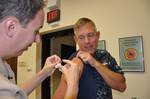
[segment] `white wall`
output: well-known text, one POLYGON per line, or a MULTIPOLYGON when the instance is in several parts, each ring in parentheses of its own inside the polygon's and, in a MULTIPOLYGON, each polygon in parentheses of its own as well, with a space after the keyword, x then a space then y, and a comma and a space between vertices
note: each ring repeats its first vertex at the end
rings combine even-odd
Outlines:
MULTIPOLYGON (((45 23, 44 28, 40 31, 46 31, 67 26, 72 25, 76 22, 78 18, 83 17, 88 17, 92 19, 96 23, 98 30, 100 30, 101 34, 101 38, 99 39, 103 39, 106 40, 106 47, 109 52, 115 57, 119 64, 119 53, 118 38, 123 37, 133 36, 137 36, 141 35, 143 36, 144 48, 145 68, 145 72, 141 73, 139 72, 129 72, 131 73, 125 72, 125 73, 127 85, 127 89, 124 93, 120 93, 116 91, 113 91, 114 99, 132 99, 130 98, 134 96, 138 99, 150 99, 150 85, 149 87, 150 79, 150 66, 147 64, 150 64, 150 60, 149 62, 148 60, 150 57, 149 51, 150 47, 148 47, 148 43, 150 43, 149 35, 150 31, 150 0, 61 0, 61 19, 57 27, 52 27, 52 26, 45 23)), ((32 48, 30 49, 32 53, 25 53, 27 54, 31 54, 35 55, 36 51, 33 46, 33 50, 32 48)), ((25 61, 29 62, 32 60, 28 59, 25 61)), ((29 55, 24 55, 23 58, 27 58, 25 57, 29 55)), ((26 75, 30 75, 27 72, 26 75)))

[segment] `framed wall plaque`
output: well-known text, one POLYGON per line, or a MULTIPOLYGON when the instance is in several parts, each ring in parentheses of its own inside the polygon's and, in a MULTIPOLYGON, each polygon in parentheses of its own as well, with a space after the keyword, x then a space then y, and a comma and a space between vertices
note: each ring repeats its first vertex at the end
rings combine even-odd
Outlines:
POLYGON ((133 71, 144 72, 144 57, 143 53, 144 55, 143 50, 143 37, 141 36, 132 36, 134 37, 129 37, 119 38, 119 50, 120 66, 122 67, 123 71, 133 71))
POLYGON ((99 40, 98 43, 98 49, 106 49, 106 47, 105 40, 99 40))

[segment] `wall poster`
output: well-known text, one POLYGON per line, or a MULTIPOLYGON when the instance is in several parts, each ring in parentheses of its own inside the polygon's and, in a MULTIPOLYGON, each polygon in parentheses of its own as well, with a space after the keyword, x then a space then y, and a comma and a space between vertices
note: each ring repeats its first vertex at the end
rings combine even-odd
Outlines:
POLYGON ((105 40, 99 40, 98 43, 98 49, 106 49, 106 47, 105 40))
POLYGON ((143 53, 144 55, 143 50, 143 37, 141 36, 132 36, 134 37, 129 37, 119 38, 119 50, 120 66, 122 67, 123 71, 133 71, 144 72, 144 57, 143 53))

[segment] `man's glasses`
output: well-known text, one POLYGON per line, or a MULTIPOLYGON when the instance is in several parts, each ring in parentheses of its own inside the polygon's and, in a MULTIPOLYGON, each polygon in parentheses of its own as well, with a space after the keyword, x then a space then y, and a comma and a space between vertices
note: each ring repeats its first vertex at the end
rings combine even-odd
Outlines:
POLYGON ((86 38, 89 40, 94 38, 96 36, 96 32, 90 32, 92 33, 88 33, 87 35, 82 35, 78 36, 78 39, 81 41, 85 41, 86 38))

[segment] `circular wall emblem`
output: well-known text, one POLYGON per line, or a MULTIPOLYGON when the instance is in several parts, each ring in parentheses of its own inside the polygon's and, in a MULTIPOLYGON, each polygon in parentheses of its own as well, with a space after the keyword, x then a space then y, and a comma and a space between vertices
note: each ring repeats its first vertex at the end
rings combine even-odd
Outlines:
POLYGON ((127 50, 126 48, 124 55, 127 60, 135 60, 137 57, 137 50, 133 48, 128 48, 127 50))

